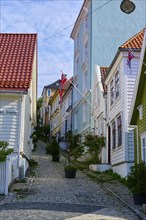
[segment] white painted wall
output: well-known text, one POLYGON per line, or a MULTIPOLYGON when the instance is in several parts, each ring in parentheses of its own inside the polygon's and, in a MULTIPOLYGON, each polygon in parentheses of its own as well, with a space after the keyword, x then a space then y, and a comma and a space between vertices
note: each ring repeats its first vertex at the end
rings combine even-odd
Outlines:
POLYGON ((19 148, 19 136, 20 128, 19 130, 20 118, 20 107, 21 105, 20 96, 16 95, 9 95, 1 94, 0 103, 0 140, 4 140, 8 142, 9 143, 9 147, 14 149, 14 152, 18 152, 19 148))
MULTIPOLYGON (((91 110, 93 118, 94 124, 93 130, 93 134, 100 136, 103 135, 105 138, 106 134, 106 128, 105 124, 106 112, 106 106, 105 99, 103 95, 104 92, 103 87, 101 80, 101 76, 100 67, 97 65, 95 65, 95 69, 94 80, 93 88, 90 90, 92 91, 91 96, 91 110), (98 101, 99 98, 99 103, 98 101)), ((106 149, 107 148, 103 147, 101 153, 101 163, 106 163, 107 159, 106 149)))
MULTIPOLYGON (((118 147, 117 145, 115 149, 112 148, 112 126, 111 128, 111 165, 113 166, 113 170, 123 176, 127 176, 130 166, 133 165, 134 157, 134 139, 133 130, 132 132, 130 128, 129 130, 128 121, 129 109, 130 107, 135 85, 136 76, 138 69, 139 62, 138 58, 136 58, 132 59, 131 70, 131 74, 129 68, 127 65, 127 61, 128 53, 126 52, 121 52, 118 57, 110 71, 107 78, 105 82, 107 85, 107 128, 110 124, 111 127, 114 120, 116 121, 118 116, 121 115, 122 119, 122 145, 118 147), (120 96, 114 102, 112 106, 110 103, 110 83, 115 76, 117 70, 119 71, 120 77, 120 96)), ((116 131, 116 141, 117 139, 117 133, 116 131)), ((107 144, 108 142, 108 134, 107 136, 107 144)), ((139 56, 139 53, 137 53, 137 56, 139 56)), ((116 127, 117 129, 117 125, 116 123, 116 127)))

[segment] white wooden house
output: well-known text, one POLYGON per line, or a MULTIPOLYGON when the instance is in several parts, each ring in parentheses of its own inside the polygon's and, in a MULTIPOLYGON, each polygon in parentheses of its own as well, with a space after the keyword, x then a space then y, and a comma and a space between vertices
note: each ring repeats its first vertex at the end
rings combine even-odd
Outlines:
POLYGON ((1 44, 0 52, 1 56, 0 59, 1 63, 0 80, 0 139, 9 142, 9 147, 15 149, 11 156, 10 161, 13 163, 9 167, 9 179, 9 183, 13 181, 16 178, 25 178, 25 173, 28 167, 28 162, 31 158, 31 150, 33 149, 33 145, 31 136, 33 132, 33 129, 36 125, 36 109, 37 87, 37 34, 0 34, 0 46, 1 44))
MULTIPOLYGON (((95 65, 95 71, 94 82, 92 92, 92 101, 91 110, 93 118, 94 125, 93 130, 93 134, 100 136, 106 136, 106 119, 105 121, 106 115, 106 103, 105 101, 106 87, 104 83, 104 79, 107 73, 108 69, 107 67, 101 67, 97 65, 95 65)), ((109 160, 105 157, 107 156, 106 151, 106 147, 103 147, 103 148, 100 155, 101 163, 107 163, 108 161, 109 160)))
POLYGON ((140 53, 144 34, 144 30, 143 30, 131 38, 119 47, 118 51, 111 64, 108 71, 107 76, 105 80, 105 84, 107 85, 107 106, 106 125, 106 129, 107 133, 106 135, 108 152, 109 154, 110 162, 113 168, 113 171, 118 173, 122 176, 127 176, 129 169, 134 162, 134 135, 133 130, 129 127, 128 120, 129 111, 133 94, 136 78, 138 70, 140 53), (135 57, 131 61, 131 69, 127 64, 127 60, 129 48, 134 51, 135 57))

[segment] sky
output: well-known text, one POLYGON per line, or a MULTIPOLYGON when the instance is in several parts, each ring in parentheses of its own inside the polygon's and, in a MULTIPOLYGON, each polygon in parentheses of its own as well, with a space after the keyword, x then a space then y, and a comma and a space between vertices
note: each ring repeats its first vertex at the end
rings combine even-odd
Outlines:
POLYGON ((70 37, 71 32, 73 28, 73 25, 68 29, 53 37, 52 36, 63 29, 72 24, 74 24, 79 13, 81 7, 83 3, 83 0, 0 0, 0 33, 38 33, 38 96, 40 98, 43 87, 57 80, 61 77, 61 70, 66 74, 68 78, 72 76, 73 72, 73 41, 70 37))

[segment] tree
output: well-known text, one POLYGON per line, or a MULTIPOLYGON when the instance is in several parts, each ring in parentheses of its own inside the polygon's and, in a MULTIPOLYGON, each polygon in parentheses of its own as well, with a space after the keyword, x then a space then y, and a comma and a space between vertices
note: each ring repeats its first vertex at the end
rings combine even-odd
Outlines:
POLYGON ((37 109, 38 111, 41 107, 43 102, 43 97, 39 97, 41 98, 38 98, 37 103, 37 109))
POLYGON ((85 136, 85 140, 84 144, 87 148, 88 153, 90 154, 92 159, 96 161, 98 164, 100 161, 100 157, 99 157, 101 150, 105 145, 105 138, 103 136, 99 136, 90 134, 88 134, 85 136))
POLYGON ((67 132, 66 135, 66 140, 68 148, 67 149, 68 160, 68 164, 70 167, 71 160, 71 156, 73 156, 75 160, 79 157, 81 156, 84 151, 84 148, 82 143, 81 142, 81 135, 79 134, 74 135, 71 130, 67 132))

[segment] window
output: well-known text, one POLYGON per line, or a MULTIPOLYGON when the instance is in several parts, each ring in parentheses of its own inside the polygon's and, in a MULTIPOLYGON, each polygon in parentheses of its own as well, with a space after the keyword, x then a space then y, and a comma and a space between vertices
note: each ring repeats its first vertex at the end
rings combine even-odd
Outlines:
POLYGON ((88 30, 88 15, 86 16, 84 22, 85 20, 85 31, 88 30))
POLYGON ((87 71, 83 73, 83 90, 84 92, 86 88, 87 90, 87 71))
POLYGON ((84 45, 83 60, 83 62, 87 60, 88 56, 88 41, 86 41, 86 43, 84 45))
POLYGON ((118 146, 122 145, 122 125, 121 116, 119 116, 117 120, 118 126, 118 146))
POLYGON ((50 97, 51 95, 51 89, 48 89, 47 92, 47 96, 50 97))
POLYGON ((116 131, 115 120, 112 124, 112 146, 114 150, 116 147, 116 131))
POLYGON ((110 84, 110 100, 111 106, 113 104, 114 100, 114 84, 113 79, 110 84))
POLYGON ((119 73, 118 70, 115 76, 115 91, 116 99, 119 95, 119 90, 120 88, 119 81, 120 83, 119 78, 119 73))
POLYGON ((87 110, 86 112, 87 107, 87 103, 85 102, 83 105, 83 122, 87 121, 86 120, 86 114, 87 110))
POLYGON ((77 35, 77 46, 79 46, 79 32, 77 35))
POLYGON ((75 98, 74 101, 76 102, 78 99, 78 83, 76 83, 74 89, 75 98))
POLYGON ((144 161, 146 165, 146 132, 145 132, 141 135, 141 139, 142 153, 142 161, 144 161))
POLYGON ((75 71, 76 69, 75 74, 77 74, 79 73, 79 57, 77 57, 76 60, 76 64, 75 71))
POLYGON ((143 118, 143 105, 139 105, 137 108, 139 112, 139 120, 142 120, 143 118))
POLYGON ((77 128, 78 122, 77 124, 78 120, 78 112, 76 112, 75 115, 75 129, 77 129, 77 128))

